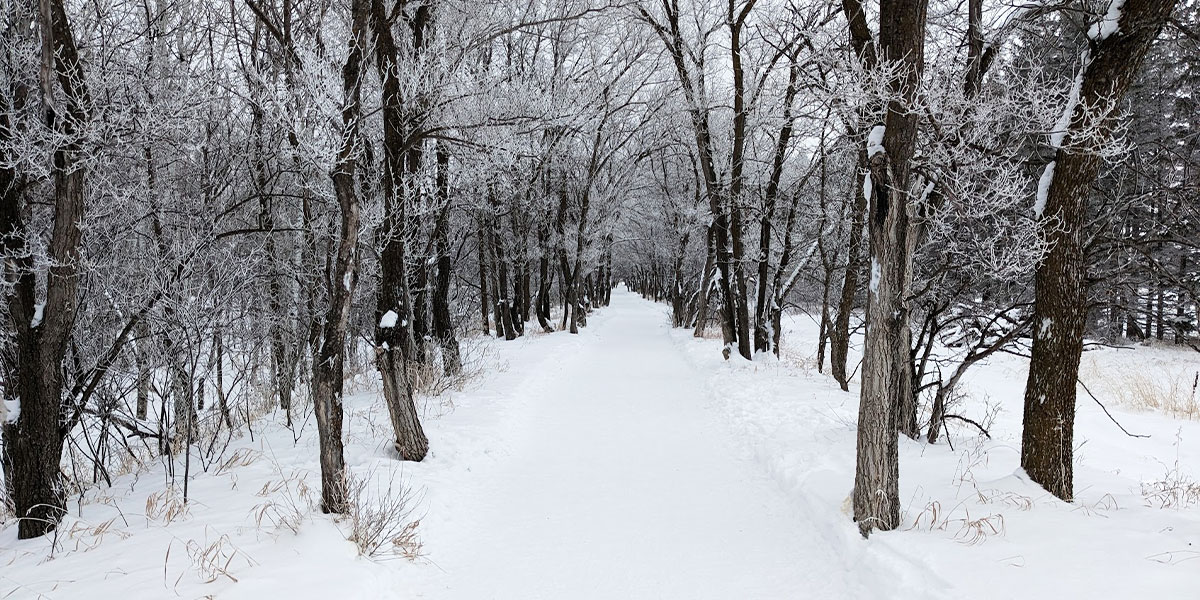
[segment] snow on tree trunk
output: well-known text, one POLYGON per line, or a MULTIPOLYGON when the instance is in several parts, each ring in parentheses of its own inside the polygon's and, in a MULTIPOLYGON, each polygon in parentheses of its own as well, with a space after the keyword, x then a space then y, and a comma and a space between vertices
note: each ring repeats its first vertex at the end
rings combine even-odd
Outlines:
MULTIPOLYGON (((6 278, 14 287, 8 298, 9 317, 15 330, 15 385, 5 385, 5 391, 19 399, 19 414, 3 423, 5 442, 3 468, 18 519, 18 539, 34 538, 55 529, 65 511, 65 499, 60 480, 60 466, 65 432, 62 427, 64 364, 78 306, 78 267, 82 237, 80 225, 85 209, 84 199, 86 170, 80 134, 91 118, 91 102, 75 40, 61 0, 49 0, 40 4, 42 11, 38 16, 43 38, 42 63, 45 92, 47 124, 64 138, 55 150, 52 169, 54 217, 47 247, 51 261, 45 281, 45 303, 36 307, 37 276, 29 253, 13 252, 6 264, 6 278), (54 104, 51 77, 60 85, 66 100, 64 110, 54 104)), ((6 251, 23 250, 27 233, 16 180, 19 176, 14 170, 4 170, 4 203, 0 218, 6 251)))
POLYGON ((1073 435, 1077 381, 1087 314, 1086 264, 1082 244, 1089 192, 1103 161, 1093 141, 1106 139, 1112 133, 1121 101, 1148 50, 1174 8, 1175 0, 1114 0, 1103 21, 1092 29, 1068 106, 1051 140, 1056 155, 1041 179, 1036 209, 1051 248, 1036 268, 1032 353, 1024 399, 1021 464, 1031 479, 1062 500, 1073 500, 1073 435))
POLYGON ((895 69, 888 82, 890 96, 885 123, 874 127, 867 139, 870 190, 868 223, 871 276, 867 316, 867 332, 859 410, 856 475, 853 497, 854 516, 864 537, 876 530, 891 530, 899 525, 897 407, 910 390, 908 298, 912 270, 907 241, 910 161, 915 151, 918 115, 913 109, 923 68, 926 0, 884 0, 880 7, 880 61, 895 69))
MULTIPOLYGON (((382 174, 384 221, 377 233, 383 246, 379 257, 380 277, 377 289, 376 312, 378 318, 392 310, 399 316, 394 327, 384 327, 382 321, 377 321, 375 340, 376 366, 384 383, 384 395, 394 432, 394 446, 402 460, 421 461, 428 451, 428 441, 421 427, 413 395, 409 365, 419 360, 418 347, 413 337, 414 312, 406 261, 406 225, 408 221, 408 205, 417 194, 415 177, 407 176, 419 171, 421 154, 405 150, 406 136, 411 133, 405 113, 401 84, 398 78, 398 50, 391 32, 391 20, 381 0, 371 0, 371 23, 374 29, 376 67, 381 83, 384 163, 382 174)), ((410 24, 416 39, 430 13, 419 11, 410 24)))

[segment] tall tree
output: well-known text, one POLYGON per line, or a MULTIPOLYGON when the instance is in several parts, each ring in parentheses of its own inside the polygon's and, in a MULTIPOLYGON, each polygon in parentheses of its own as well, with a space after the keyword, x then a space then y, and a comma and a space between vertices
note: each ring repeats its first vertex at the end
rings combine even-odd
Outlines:
POLYGON ((874 530, 890 530, 899 525, 898 454, 896 431, 896 408, 910 391, 908 298, 911 283, 912 259, 907 244, 909 199, 912 174, 910 162, 916 149, 918 117, 915 103, 924 67, 924 43, 927 0, 883 0, 880 6, 879 57, 881 67, 888 69, 886 116, 882 124, 876 125, 869 134, 866 150, 870 168, 864 180, 864 190, 869 202, 868 226, 871 267, 863 380, 859 408, 856 475, 853 495, 854 517, 864 537, 874 530))
POLYGON ((333 266, 327 277, 328 306, 324 314, 319 342, 313 357, 313 405, 318 427, 322 481, 321 507, 324 512, 341 514, 347 510, 346 485, 342 435, 343 421, 343 389, 346 334, 350 316, 351 302, 358 279, 358 249, 360 225, 359 183, 357 178, 359 154, 362 150, 361 139, 362 102, 361 95, 364 65, 370 50, 370 32, 368 26, 368 0, 352 0, 350 32, 347 57, 342 69, 343 98, 341 143, 331 177, 340 212, 340 231, 333 266))
POLYGON ((1092 25, 1067 104, 1050 138, 1055 158, 1043 169, 1034 210, 1051 247, 1036 269, 1032 352, 1024 400, 1021 464, 1030 478, 1064 501, 1073 499, 1073 439, 1077 380, 1088 311, 1086 272, 1082 241, 1090 191, 1103 161, 1101 146, 1112 136, 1123 98, 1144 57, 1171 14, 1176 0, 1112 0, 1104 17, 1092 25))
MULTIPOLYGON (((15 333, 14 367, 8 370, 17 381, 6 381, 5 390, 19 400, 21 409, 15 423, 4 423, 5 475, 19 520, 18 538, 36 537, 54 529, 65 512, 65 496, 60 484, 60 465, 68 420, 64 384, 65 360, 72 335, 78 303, 80 249, 82 241, 81 221, 85 213, 86 152, 84 141, 91 118, 91 100, 83 66, 62 0, 43 0, 37 18, 42 38, 41 87, 45 124, 62 138, 52 151, 53 201, 54 213, 48 245, 49 265, 44 275, 45 299, 38 303, 38 273, 25 244, 36 235, 30 230, 23 216, 28 199, 15 171, 6 169, 0 181, 3 205, 0 209, 0 232, 4 236, 6 278, 14 288, 8 299, 8 311, 15 333), (55 92, 55 83, 62 93, 61 99, 55 92)), ((4 123, 0 135, 12 134, 9 123, 4 123)))

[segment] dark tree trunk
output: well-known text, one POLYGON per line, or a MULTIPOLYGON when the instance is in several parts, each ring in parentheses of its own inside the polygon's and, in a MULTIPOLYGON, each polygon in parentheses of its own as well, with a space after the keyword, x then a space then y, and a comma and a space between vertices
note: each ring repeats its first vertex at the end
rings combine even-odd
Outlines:
POLYGON ((361 115, 361 87, 363 64, 368 50, 368 0, 352 0, 351 12, 352 28, 347 59, 342 71, 344 102, 342 110, 343 140, 337 162, 331 175, 341 215, 341 227, 333 269, 328 278, 328 305, 320 329, 320 338, 312 362, 312 393, 319 438, 322 491, 321 510, 327 513, 343 514, 347 511, 345 469, 342 435, 343 423, 343 378, 345 345, 353 292, 357 284, 357 250, 360 225, 356 175, 357 167, 356 157, 361 115))
POLYGON ((849 377, 848 372, 848 355, 850 336, 850 322, 859 283, 859 275, 861 268, 860 259, 866 213, 866 200, 863 194, 863 178, 866 171, 865 157, 860 151, 860 163, 856 171, 856 188, 853 192, 853 200, 849 222, 850 227, 847 248, 846 268, 832 326, 829 332, 831 374, 843 390, 848 390, 849 377))
POLYGON ((776 336, 773 329, 772 314, 777 307, 776 303, 768 301, 768 283, 770 279, 770 261, 772 230, 771 222, 774 217, 779 189, 786 155, 793 129, 792 105, 799 90, 798 81, 800 74, 799 65, 794 59, 790 65, 788 84, 784 95, 783 122, 776 140, 772 161, 772 167, 764 195, 763 211, 760 220, 758 274, 758 283, 756 296, 755 317, 754 350, 760 352, 774 351, 778 356, 778 348, 774 347, 776 336))
POLYGON ((459 373, 462 367, 459 343, 456 338, 449 308, 449 291, 453 265, 448 240, 450 198, 449 200, 449 164, 450 156, 444 144, 439 143, 437 147, 437 189, 440 205, 433 233, 433 246, 436 253, 436 277, 432 299, 432 316, 433 334, 442 350, 443 370, 448 375, 459 373))
MULTIPOLYGON (((21 175, 6 166, 0 173, 0 183, 3 205, 0 209, 0 234, 4 235, 5 275, 12 288, 7 302, 16 347, 9 358, 14 361, 4 390, 20 400, 21 410, 15 422, 3 424, 5 478, 18 519, 17 539, 33 538, 54 530, 65 511, 65 499, 60 480, 60 465, 66 433, 63 397, 63 367, 78 305, 78 267, 82 237, 80 224, 85 212, 85 169, 78 133, 90 119, 91 102, 73 34, 61 0, 41 2, 39 18, 43 39, 42 66, 47 102, 53 102, 51 76, 58 81, 67 102, 61 115, 52 103, 46 107, 47 124, 65 137, 64 145, 55 150, 52 163, 54 214, 48 245, 50 264, 45 282, 46 294, 39 321, 35 323, 37 278, 32 258, 26 250, 25 239, 36 235, 27 230, 23 213, 21 175)), ((7 115, 1 123, 0 136, 12 136, 7 115)))
MULTIPOLYGON (((398 53, 391 30, 390 15, 386 12, 383 0, 371 0, 371 23, 374 28, 376 65, 381 84, 382 100, 384 165, 383 176, 384 220, 378 231, 382 248, 380 255, 380 278, 377 289, 375 346, 376 364, 383 381, 384 394, 395 435, 394 446, 402 460, 421 461, 428 452, 428 440, 421 425, 414 399, 409 367, 419 356, 413 336, 414 314, 406 262, 405 230, 408 202, 417 194, 415 178, 403 178, 404 173, 418 170, 419 154, 405 148, 408 121, 405 117, 401 86, 398 77, 398 53)), ((428 6, 422 5, 409 24, 414 33, 414 41, 420 40, 429 17, 428 6)))
POLYGON ((670 296, 672 303, 672 327, 683 327, 687 325, 688 312, 688 305, 683 282, 684 275, 683 270, 683 264, 686 257, 690 232, 684 231, 680 238, 677 252, 674 258, 672 270, 672 287, 670 291, 670 296))
MULTIPOLYGON (((865 146, 858 147, 855 183, 850 219, 846 270, 836 315, 830 335, 831 347, 831 373, 843 390, 849 390, 848 353, 850 337, 850 320, 858 288, 864 231, 866 224, 868 201, 864 192, 869 165, 865 146)), ((856 56, 864 69, 869 71, 876 69, 878 61, 876 46, 860 0, 842 0, 842 7, 849 24, 850 40, 856 56)), ((861 129, 866 127, 875 107, 860 107, 855 138, 861 145, 866 139, 861 129)))
POLYGON ((881 147, 869 147, 871 190, 869 197, 869 240, 872 269, 862 390, 860 394, 856 474, 853 498, 854 513, 861 535, 868 536, 873 530, 891 530, 899 525, 897 408, 910 391, 908 300, 912 265, 907 243, 910 161, 915 151, 918 113, 912 110, 923 69, 926 0, 883 0, 880 6, 879 49, 882 59, 900 62, 904 67, 887 82, 890 94, 881 147))
POLYGON ((139 321, 137 328, 138 341, 134 350, 137 372, 137 389, 135 414, 137 419, 142 420, 147 419, 151 379, 150 360, 148 347, 151 342, 151 334, 149 326, 145 321, 139 321))
POLYGON ((1087 312, 1085 261, 1081 242, 1087 211, 1087 196, 1103 160, 1088 149, 1086 141, 1075 140, 1079 131, 1111 132, 1116 118, 1115 110, 1099 115, 1082 107, 1119 106, 1141 61, 1171 13, 1176 0, 1128 0, 1119 13, 1119 28, 1106 37, 1092 36, 1082 74, 1078 106, 1074 107, 1063 141, 1043 177, 1051 177, 1040 221, 1054 224, 1045 231, 1051 248, 1036 269, 1032 352, 1025 394, 1021 464, 1031 479, 1065 501, 1073 500, 1073 430, 1078 373, 1087 312))
POLYGON ((512 321, 511 300, 506 297, 509 291, 507 265, 505 257, 504 244, 498 223, 499 215, 499 205, 494 191, 489 186, 488 195, 489 201, 492 211, 489 216, 490 222, 491 253, 495 276, 495 286, 496 294, 493 311, 496 323, 497 337, 503 334, 505 339, 510 341, 519 337, 512 321))
POLYGON ((538 291, 535 306, 535 311, 539 324, 545 333, 550 333, 555 330, 551 324, 550 301, 551 272, 548 255, 550 251, 548 241, 549 233, 544 228, 539 231, 539 243, 540 247, 538 291))
POLYGON ((729 2, 729 24, 731 38, 731 61, 733 80, 733 141, 729 196, 729 233, 731 238, 733 281, 735 298, 727 298, 735 312, 736 336, 739 354, 746 359, 752 359, 753 345, 750 330, 749 299, 745 271, 742 260, 745 255, 744 234, 742 222, 742 196, 745 147, 747 143, 747 110, 745 106, 745 88, 741 38, 746 16, 752 4, 747 2, 743 10, 734 13, 734 2, 729 2))
POLYGON ((487 262, 488 248, 490 244, 485 225, 481 218, 477 224, 476 237, 478 272, 480 290, 479 294, 481 315, 481 327, 483 335, 488 336, 491 331, 489 316, 489 303, 487 262))
MULTIPOLYGON (((722 304, 721 309, 723 340, 722 354, 727 359, 739 341, 736 337, 738 302, 735 294, 733 252, 730 236, 730 218, 723 197, 727 195, 716 169, 713 150, 713 143, 708 111, 700 105, 702 93, 707 92, 702 87, 698 90, 687 62, 687 52, 683 46, 684 35, 682 29, 678 5, 664 3, 666 22, 659 22, 643 11, 642 16, 653 26, 671 57, 687 106, 696 143, 697 157, 712 220, 709 227, 714 256, 714 264, 719 275, 717 282, 722 304)), ((749 358, 750 345, 747 339, 743 354, 749 358)), ((742 23, 734 25, 731 19, 730 27, 740 30, 742 23)), ((698 324, 698 332, 702 333, 703 318, 698 324)), ((736 111, 744 119, 744 111, 736 111)), ((740 160, 735 160, 734 165, 740 165, 740 160)))

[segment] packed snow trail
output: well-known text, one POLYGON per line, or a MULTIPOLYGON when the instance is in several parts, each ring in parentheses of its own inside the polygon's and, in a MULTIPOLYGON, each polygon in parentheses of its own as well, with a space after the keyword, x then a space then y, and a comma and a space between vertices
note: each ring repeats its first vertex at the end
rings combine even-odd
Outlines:
MULTIPOLYGON (((545 384, 524 401, 507 454, 478 473, 455 507, 454 526, 433 525, 425 531, 429 558, 437 567, 424 569, 412 588, 414 598, 481 599, 688 599, 856 598, 865 596, 801 512, 748 460, 740 457, 724 423, 705 407, 710 401, 700 376, 685 360, 669 336, 662 308, 619 289, 569 357, 564 355, 538 376, 545 384)), ((441 511, 431 504, 430 517, 441 511)))

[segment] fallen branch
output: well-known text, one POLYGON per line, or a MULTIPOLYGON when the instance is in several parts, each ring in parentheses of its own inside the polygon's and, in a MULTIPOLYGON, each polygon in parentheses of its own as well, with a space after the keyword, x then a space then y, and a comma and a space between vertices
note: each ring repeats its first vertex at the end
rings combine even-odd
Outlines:
POLYGON ((1094 401, 1099 405, 1110 420, 1128 436, 1136 438, 1149 438, 1151 435, 1139 434, 1134 434, 1125 429, 1112 415, 1104 404, 1098 400, 1098 399, 1082 381, 1077 378, 1077 382, 1094 401))

